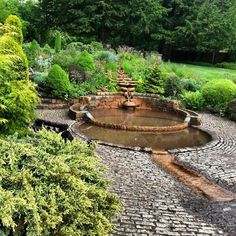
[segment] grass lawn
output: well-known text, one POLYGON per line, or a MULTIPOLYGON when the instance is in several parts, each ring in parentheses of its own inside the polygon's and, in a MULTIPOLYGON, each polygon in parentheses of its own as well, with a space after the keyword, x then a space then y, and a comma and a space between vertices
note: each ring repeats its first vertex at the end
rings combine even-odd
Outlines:
POLYGON ((190 78, 198 80, 207 81, 214 79, 225 79, 236 80, 236 70, 231 69, 217 68, 219 67, 202 66, 186 64, 176 63, 171 63, 167 62, 169 63, 165 63, 166 68, 170 67, 179 77, 184 78, 190 78))

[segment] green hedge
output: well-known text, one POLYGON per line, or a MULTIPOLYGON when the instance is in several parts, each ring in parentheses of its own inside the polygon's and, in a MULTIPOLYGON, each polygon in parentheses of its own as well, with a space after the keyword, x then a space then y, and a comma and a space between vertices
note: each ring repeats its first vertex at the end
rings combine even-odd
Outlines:
POLYGON ((220 112, 224 112, 226 109, 229 102, 230 101, 235 97, 236 97, 236 84, 231 81, 232 80, 222 79, 216 79, 218 80, 213 80, 205 84, 202 88, 202 94, 205 101, 205 106, 211 108, 218 110, 220 112))
POLYGON ((120 208, 120 203, 116 196, 112 194, 108 191, 108 181, 103 178, 101 174, 104 172, 104 166, 99 161, 92 148, 86 146, 84 142, 78 141, 74 141, 65 143, 63 139, 55 133, 43 130, 24 139, 20 139, 10 136, 6 139, 0 139, 0 154, 1 158, 0 163, 0 203, 1 207, 0 216, 0 235, 10 236, 10 235, 27 236, 37 236, 68 235, 72 236, 83 235, 110 235, 112 228, 111 220, 120 208))

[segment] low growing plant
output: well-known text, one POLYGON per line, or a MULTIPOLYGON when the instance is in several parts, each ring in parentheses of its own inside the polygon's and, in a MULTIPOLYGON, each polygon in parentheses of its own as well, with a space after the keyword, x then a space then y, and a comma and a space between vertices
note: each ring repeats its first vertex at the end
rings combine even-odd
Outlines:
POLYGON ((16 235, 22 236, 61 235, 68 235, 72 236, 81 235, 110 235, 112 228, 111 220, 120 208, 120 203, 117 197, 108 191, 109 183, 102 176, 105 170, 103 165, 99 162, 98 157, 94 154, 93 147, 87 147, 85 143, 80 141, 65 142, 58 134, 44 130, 23 139, 12 136, 0 140, 0 153, 1 157, 0 166, 0 177, 1 181, 0 192, 0 202, 1 206, 0 217, 0 234, 5 236, 16 235))
POLYGON ((184 106, 188 109, 195 110, 202 110, 204 107, 204 99, 202 93, 199 91, 195 91, 197 92, 188 92, 184 93, 181 97, 181 101, 184 106))

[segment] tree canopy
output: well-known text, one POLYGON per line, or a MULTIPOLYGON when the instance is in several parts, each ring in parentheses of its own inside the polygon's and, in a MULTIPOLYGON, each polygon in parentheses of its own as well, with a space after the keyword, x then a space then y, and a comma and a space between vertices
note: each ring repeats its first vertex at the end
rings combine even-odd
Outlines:
POLYGON ((53 29, 65 32, 83 42, 89 42, 96 40, 116 46, 124 44, 142 49, 153 50, 169 45, 187 50, 191 50, 207 52, 214 52, 225 49, 235 51, 236 47, 235 43, 236 27, 235 21, 236 5, 236 0, 195 0, 191 1, 185 0, 128 0, 130 1, 118 0, 44 0, 34 1, 0 0, 0 6, 5 6, 0 8, 0 21, 4 21, 4 18, 10 13, 14 13, 21 16, 25 23, 26 31, 26 39, 36 39, 42 43, 46 41, 48 32, 53 29))

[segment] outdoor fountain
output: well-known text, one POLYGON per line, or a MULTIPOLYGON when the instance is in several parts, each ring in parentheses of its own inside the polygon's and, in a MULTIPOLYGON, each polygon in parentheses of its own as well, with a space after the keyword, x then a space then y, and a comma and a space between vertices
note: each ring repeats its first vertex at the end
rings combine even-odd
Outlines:
POLYGON ((123 104, 123 107, 129 109, 135 109, 138 105, 139 104, 135 104, 132 100, 135 91, 136 81, 134 81, 125 75, 124 71, 120 68, 118 72, 118 76, 117 83, 120 87, 123 94, 127 99, 123 104))
POLYGON ((178 162, 171 153, 171 149, 188 148, 199 148, 211 141, 212 137, 209 133, 201 128, 195 127, 201 123, 199 117, 195 112, 187 110, 181 109, 177 101, 163 99, 156 95, 144 94, 139 94, 135 93, 135 88, 136 82, 127 77, 121 69, 119 69, 117 82, 121 89, 121 92, 117 93, 100 92, 95 96, 87 96, 79 98, 79 102, 71 106, 69 112, 71 118, 78 121, 71 127, 71 131, 83 139, 91 141, 94 140, 101 144, 143 151, 147 151, 152 152, 152 158, 155 163, 183 182, 193 190, 210 200, 217 201, 230 201, 236 198, 235 194, 211 182, 202 176, 178 162))
POLYGON ((129 78, 122 69, 118 69, 118 74, 117 83, 120 87, 121 92, 117 93, 101 92, 94 96, 85 96, 80 98, 78 103, 71 106, 69 113, 71 118, 78 121, 72 127, 74 131, 83 137, 105 143, 126 147, 140 149, 147 148, 151 148, 163 150, 176 148, 196 146, 202 145, 208 142, 211 138, 209 134, 201 130, 191 126, 200 124, 199 118, 197 114, 191 111, 180 109, 178 102, 174 100, 161 99, 158 95, 146 94, 141 94, 135 93, 136 82, 129 78))

